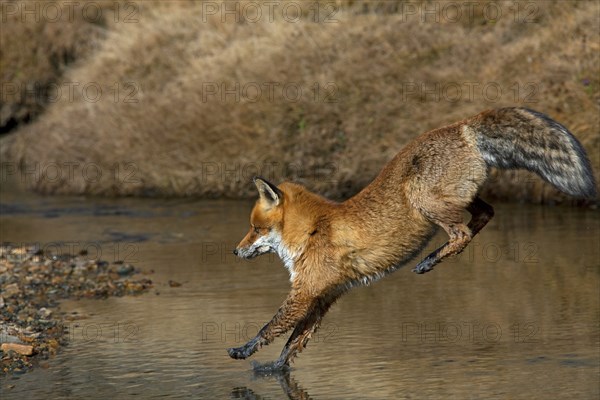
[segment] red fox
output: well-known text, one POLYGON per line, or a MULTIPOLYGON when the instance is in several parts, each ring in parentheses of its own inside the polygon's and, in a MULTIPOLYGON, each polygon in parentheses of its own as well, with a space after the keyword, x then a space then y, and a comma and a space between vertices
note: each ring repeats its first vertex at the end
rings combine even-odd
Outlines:
POLYGON ((541 113, 523 108, 504 108, 486 111, 457 123, 422 134, 403 148, 383 169, 373 181, 355 196, 343 202, 331 201, 311 192, 297 184, 286 182, 276 186, 259 177, 253 179, 260 195, 250 216, 251 229, 234 251, 237 256, 248 259, 270 252, 276 252, 290 273, 291 291, 273 318, 245 346, 228 349, 229 356, 243 360, 293 327, 292 333, 279 357, 268 369, 283 369, 305 347, 331 305, 343 294, 354 286, 368 284, 394 271, 412 259, 427 243, 439 226, 448 234, 450 240, 417 264, 413 271, 420 274, 427 272, 446 257, 460 253, 494 215, 493 208, 477 196, 478 192, 485 181, 490 167, 507 168, 523 168, 534 172, 563 192, 582 198, 596 198, 596 184, 586 153, 576 138, 562 125, 541 113), (464 209, 473 216, 467 224, 463 220, 464 209))

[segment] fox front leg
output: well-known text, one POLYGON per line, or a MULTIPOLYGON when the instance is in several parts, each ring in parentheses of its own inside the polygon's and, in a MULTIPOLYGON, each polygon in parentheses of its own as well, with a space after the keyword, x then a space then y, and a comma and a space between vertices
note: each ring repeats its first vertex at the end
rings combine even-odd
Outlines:
POLYGON ((260 345, 258 336, 251 340, 243 346, 235 348, 230 348, 227 350, 230 357, 236 359, 244 359, 250 356, 257 351, 260 345))
POLYGON ((335 301, 336 301, 343 292, 339 292, 333 295, 317 299, 309 314, 297 325, 281 353, 279 359, 273 363, 274 369, 280 369, 289 366, 290 362, 305 348, 312 335, 316 332, 320 325, 323 318, 335 301))
POLYGON ((231 348, 227 350, 231 358, 238 359, 244 359, 250 356, 254 353, 261 347, 269 344, 277 337, 285 333, 304 319, 310 310, 312 301, 310 299, 296 291, 292 291, 270 322, 261 329, 256 336, 243 346, 236 348, 231 348))
POLYGON ((316 311, 314 311, 296 327, 282 351, 279 357, 272 365, 272 369, 282 369, 289 366, 290 363, 296 356, 300 352, 305 348, 311 336, 316 330, 317 330, 321 317, 315 317, 316 311))

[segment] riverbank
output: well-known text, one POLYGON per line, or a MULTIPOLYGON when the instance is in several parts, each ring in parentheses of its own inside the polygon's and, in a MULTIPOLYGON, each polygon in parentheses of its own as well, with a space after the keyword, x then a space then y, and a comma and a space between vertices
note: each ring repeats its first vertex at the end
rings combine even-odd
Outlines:
POLYGON ((60 310, 59 303, 62 299, 94 298, 101 299, 113 296, 138 295, 147 291, 154 286, 152 280, 139 274, 142 272, 130 264, 117 262, 110 264, 106 261, 89 258, 87 253, 83 252, 77 255, 58 255, 48 254, 35 247, 15 247, 4 244, 0 249, 0 376, 8 374, 22 374, 40 365, 45 366, 44 362, 68 342, 68 330, 74 321, 87 317, 76 313, 66 313, 60 310))
MULTIPOLYGON (((258 174, 277 183, 285 179, 301 182, 322 195, 339 199, 348 197, 361 190, 402 147, 419 134, 466 118, 489 108, 520 106, 535 109, 564 124, 581 142, 600 181, 600 118, 597 107, 600 96, 600 41, 597 2, 485 2, 458 4, 450 1, 414 2, 408 12, 405 1, 373 2, 350 1, 292 2, 293 8, 270 2, 235 2, 241 14, 222 16, 224 2, 210 2, 210 11, 205 2, 110 2, 102 14, 107 22, 76 19, 59 24, 41 19, 11 17, 2 29, 15 40, 0 60, 7 89, 2 101, 9 119, 19 120, 24 107, 38 98, 29 86, 49 87, 45 109, 26 108, 29 119, 0 140, 3 178, 14 177, 40 193, 120 196, 220 198, 255 198, 251 177, 258 174), (64 64, 53 78, 45 78, 48 68, 33 68, 41 63, 19 43, 43 46, 39 53, 47 54, 47 46, 61 53, 77 56, 77 60, 64 64), (254 11, 259 3, 264 5, 262 18, 250 18, 240 10, 254 11), (80 38, 95 37, 92 47, 81 47, 80 38), (304 14, 297 18, 281 12, 299 8, 304 14)), ((521 171, 495 171, 483 190, 483 198, 524 202, 581 204, 532 175, 521 171)), ((28 2, 15 2, 17 10, 27 8, 28 2)))

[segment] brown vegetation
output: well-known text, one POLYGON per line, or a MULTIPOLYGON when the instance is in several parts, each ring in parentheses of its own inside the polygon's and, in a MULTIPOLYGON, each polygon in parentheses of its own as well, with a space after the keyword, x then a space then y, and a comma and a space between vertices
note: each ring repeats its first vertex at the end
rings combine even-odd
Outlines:
MULTIPOLYGON (((64 92, 38 119, 0 141, 3 160, 18 162, 37 173, 23 177, 34 190, 51 193, 81 193, 103 195, 216 196, 236 197, 255 196, 250 179, 255 173, 277 181, 290 179, 307 184, 312 190, 334 197, 346 197, 361 189, 406 142, 420 133, 470 116, 488 108, 519 105, 542 111, 570 128, 588 151, 597 177, 600 170, 599 61, 600 48, 599 3, 525 2, 517 13, 512 2, 495 2, 495 15, 482 2, 471 12, 463 8, 457 16, 447 2, 428 3, 437 13, 424 15, 421 2, 414 13, 398 2, 322 1, 318 17, 305 1, 299 21, 292 22, 276 7, 273 22, 265 12, 255 23, 250 11, 225 18, 218 12, 210 16, 202 2, 138 2, 137 23, 112 22, 103 27, 102 40, 85 58, 66 69, 61 82, 100 85, 103 93, 97 100, 95 91, 75 90, 73 100, 64 92), (49 176, 48 165, 63 168, 59 177, 49 176), (71 175, 64 163, 75 167, 71 175), (334 5, 340 9, 331 16, 334 5)), ((572 201, 527 172, 495 172, 484 191, 484 196, 540 202, 572 201)), ((80 35, 79 23, 70 23, 68 39, 30 32, 14 20, 3 27, 21 37, 32 34, 31 46, 41 46, 46 42, 90 46, 80 35)), ((14 81, 16 45, 6 47, 3 40, 2 80, 14 81)), ((48 66, 34 63, 22 82, 47 81, 48 66)))
POLYGON ((84 2, 76 9, 72 1, 39 0, 34 2, 20 0, 16 1, 3 1, 1 7, 0 37, 3 41, 0 53, 0 79, 3 94, 0 99, 0 130, 8 131, 13 126, 33 120, 51 103, 57 92, 56 85, 60 84, 61 77, 67 68, 76 61, 82 59, 96 48, 100 40, 105 36, 106 28, 113 19, 112 14, 118 2, 109 0, 93 1, 95 8, 90 7, 83 13, 84 2))

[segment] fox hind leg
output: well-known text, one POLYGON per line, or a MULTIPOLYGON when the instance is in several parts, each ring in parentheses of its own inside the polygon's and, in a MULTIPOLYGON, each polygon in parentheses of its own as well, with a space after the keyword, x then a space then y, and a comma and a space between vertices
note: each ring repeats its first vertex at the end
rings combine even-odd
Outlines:
POLYGON ((460 253, 472 239, 472 233, 468 226, 462 223, 457 224, 439 224, 446 231, 450 238, 450 240, 430 254, 417 265, 412 271, 421 274, 431 271, 435 265, 442 261, 445 258, 460 253))
POLYGON ((485 202, 481 198, 477 197, 468 205, 467 210, 472 214, 472 218, 468 225, 472 232, 473 237, 493 218, 494 214, 494 210, 492 206, 485 202))
POLYGON ((487 224, 494 214, 493 208, 478 197, 476 197, 466 208, 472 215, 470 222, 465 225, 462 220, 462 213, 463 209, 460 207, 445 207, 437 212, 432 212, 424 213, 430 220, 443 228, 449 236, 449 241, 422 260, 412 271, 421 274, 431 271, 433 267, 445 258, 462 252, 475 235, 487 224))

